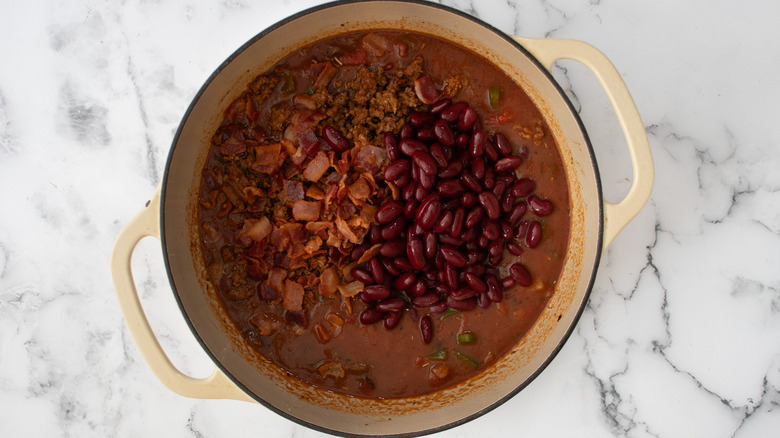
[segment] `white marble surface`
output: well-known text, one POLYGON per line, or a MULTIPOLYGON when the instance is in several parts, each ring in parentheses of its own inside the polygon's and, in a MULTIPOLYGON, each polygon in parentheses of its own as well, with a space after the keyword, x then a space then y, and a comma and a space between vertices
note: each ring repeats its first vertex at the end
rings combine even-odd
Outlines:
MULTIPOLYGON (((570 340, 545 372, 521 393, 491 413, 439 436, 482 436, 763 437, 777 436, 780 425, 780 148, 778 137, 780 3, 757 1, 444 0, 448 4, 479 17, 506 32, 525 36, 580 39, 597 46, 614 62, 632 92, 648 132, 656 164, 656 182, 651 201, 605 253, 589 305, 570 340)), ((0 437, 124 437, 322 436, 256 405, 241 402, 191 400, 172 393, 156 380, 131 340, 119 310, 109 274, 109 254, 118 231, 147 200, 159 181, 172 137, 184 110, 204 80, 232 51, 269 24, 321 1, 79 1, 62 1, 0 2, 0 437)), ((594 143, 607 198, 616 201, 627 191, 631 174, 625 146, 606 98, 583 66, 562 61, 554 73, 581 112, 594 143)), ((158 241, 147 238, 137 249, 133 263, 143 301, 154 327, 176 364, 188 373, 205 377, 213 367, 184 324, 168 287, 158 241)))

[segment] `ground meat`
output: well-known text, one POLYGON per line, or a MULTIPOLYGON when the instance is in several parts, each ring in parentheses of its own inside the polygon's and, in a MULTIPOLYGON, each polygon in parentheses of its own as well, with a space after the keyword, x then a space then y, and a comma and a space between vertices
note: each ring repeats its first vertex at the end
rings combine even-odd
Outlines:
POLYGON ((269 127, 278 135, 289 121, 294 109, 288 102, 280 102, 272 106, 268 123, 269 127))
POLYGON ((445 87, 442 93, 444 96, 452 98, 458 95, 459 92, 469 84, 469 80, 467 76, 463 74, 458 74, 453 76, 449 77, 445 80, 445 87))
POLYGON ((260 75, 248 86, 254 95, 255 102, 261 103, 265 101, 273 92, 279 82, 280 78, 275 75, 260 75))

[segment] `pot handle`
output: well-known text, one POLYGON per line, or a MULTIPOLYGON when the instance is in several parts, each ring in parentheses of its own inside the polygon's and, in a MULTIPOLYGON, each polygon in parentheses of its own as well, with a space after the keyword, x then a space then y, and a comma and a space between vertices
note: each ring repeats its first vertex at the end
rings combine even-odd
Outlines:
POLYGON ((654 169, 652 156, 646 132, 635 104, 625 84, 617 70, 604 54, 594 47, 582 41, 526 38, 514 36, 514 39, 530 52, 546 69, 551 70, 553 63, 561 59, 571 59, 581 63, 590 69, 604 90, 612 105, 625 137, 631 160, 633 171, 633 182, 626 196, 618 203, 605 202, 604 207, 605 228, 604 233, 604 248, 608 247, 619 232, 636 216, 646 203, 650 196, 654 181, 654 169))
POLYGON ((134 281, 131 266, 131 257, 139 241, 144 237, 151 236, 160 239, 159 217, 160 205, 160 187, 158 187, 153 197, 146 205, 119 233, 112 252, 111 265, 112 277, 121 310, 130 332, 144 359, 158 379, 171 390, 183 396, 205 399, 230 399, 252 401, 250 397, 236 386, 222 371, 216 368, 210 377, 200 379, 185 375, 173 365, 159 343, 144 313, 134 281))

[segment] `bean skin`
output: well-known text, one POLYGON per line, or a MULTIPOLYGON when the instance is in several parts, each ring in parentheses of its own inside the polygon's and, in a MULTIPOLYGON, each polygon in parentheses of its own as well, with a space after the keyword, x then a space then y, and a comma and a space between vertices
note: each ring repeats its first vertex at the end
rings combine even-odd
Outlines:
POLYGON ((349 147, 349 143, 346 138, 343 137, 340 132, 330 125, 325 125, 322 130, 323 137, 327 143, 331 146, 331 148, 337 151, 346 151, 349 147))
POLYGON ((472 228, 476 225, 481 222, 484 215, 484 208, 478 206, 471 209, 465 219, 465 224, 464 224, 466 228, 472 228))
POLYGON ((412 219, 416 216, 416 212, 417 207, 418 209, 419 203, 416 199, 412 198, 412 199, 408 200, 404 208, 404 217, 407 219, 412 219))
POLYGON ((425 256, 429 259, 433 259, 438 250, 438 239, 435 233, 430 231, 424 232, 424 237, 423 241, 425 249, 425 256))
POLYGON ((401 152, 405 155, 411 157, 414 152, 421 151, 427 151, 427 148, 423 142, 415 139, 407 138, 400 141, 398 145, 401 152))
POLYGON ((501 279, 501 285, 504 289, 508 289, 514 286, 516 282, 515 281, 511 276, 501 279))
POLYGON ((507 249, 509 253, 515 256, 519 256, 523 254, 524 252, 523 248, 519 245, 516 243, 511 241, 507 243, 507 249))
POLYGON ((470 137, 469 134, 465 133, 460 133, 456 138, 456 146, 461 149, 464 149, 468 147, 470 141, 470 137))
POLYGON ((451 105, 452 101, 450 98, 444 98, 435 103, 429 108, 429 112, 433 114, 437 114, 439 113, 451 105))
POLYGON ((373 284, 375 281, 371 274, 367 271, 356 267, 349 270, 352 277, 364 284, 369 285, 373 284))
POLYGON ((486 146, 487 142, 487 134, 482 130, 475 130, 472 135, 469 144, 469 152, 472 157, 481 157, 485 151, 486 146))
POLYGON ((484 154, 492 161, 496 161, 499 160, 499 155, 492 141, 488 140, 486 142, 484 154))
POLYGON ((498 302, 502 301, 503 297, 503 288, 497 277, 490 275, 486 278, 487 290, 486 295, 488 299, 493 302, 498 302))
POLYGON ((448 309, 449 306, 447 305, 446 301, 441 301, 437 303, 430 306, 429 307, 429 311, 433 314, 440 314, 444 312, 448 309))
POLYGON ((522 217, 527 211, 527 205, 521 201, 514 206, 512 211, 508 219, 509 223, 513 225, 517 225, 520 221, 522 217))
POLYGON ((419 128, 434 123, 435 117, 432 113, 428 112, 418 111, 414 111, 409 114, 409 122, 414 126, 419 128))
POLYGON ((511 191, 514 196, 518 198, 521 198, 526 196, 533 192, 536 188, 536 184, 534 180, 527 178, 521 178, 514 183, 511 191))
POLYGON ((447 179, 455 177, 460 175, 463 169, 463 164, 459 161, 452 161, 440 172, 439 172, 438 176, 443 179, 447 179))
POLYGON ((501 133, 496 133, 493 140, 496 148, 501 155, 506 156, 510 156, 512 153, 512 147, 509 141, 505 135, 501 133))
POLYGON ((455 289, 450 292, 448 299, 452 298, 453 299, 458 301, 462 301, 476 296, 478 292, 468 287, 463 287, 461 288, 455 289))
POLYGON ((385 242, 380 249, 380 254, 384 257, 390 258, 391 259, 405 253, 405 243, 401 240, 395 239, 397 240, 393 240, 385 242))
POLYGON ((412 159, 415 165, 417 165, 420 169, 420 171, 430 174, 436 174, 438 171, 438 166, 435 159, 426 151, 422 150, 418 150, 412 154, 412 159))
POLYGON ((451 263, 446 263, 444 270, 444 275, 447 286, 452 290, 457 288, 459 284, 459 275, 457 270, 451 263))
POLYGON ((413 137, 414 135, 414 128, 411 124, 407 123, 402 126, 399 132, 399 135, 400 139, 408 139, 413 137))
POLYGON ((427 307, 437 303, 440 299, 439 294, 433 292, 429 292, 422 295, 414 297, 411 302, 416 306, 421 307, 427 307))
POLYGON ((411 161, 407 159, 400 159, 391 163, 385 168, 384 172, 384 176, 385 180, 389 181, 394 182, 398 180, 403 176, 410 175, 411 169, 411 161))
POLYGON ((444 169, 448 166, 449 162, 444 151, 444 148, 439 143, 435 143, 429 147, 429 152, 431 156, 432 156, 440 168, 444 169))
POLYGON ((437 186, 437 190, 440 195, 446 197, 458 197, 462 195, 466 190, 465 186, 460 180, 456 179, 441 181, 437 186))
POLYGON ((393 312, 397 312, 403 309, 406 303, 403 298, 398 297, 394 297, 385 299, 379 302, 375 305, 375 309, 380 312, 384 313, 393 312))
POLYGON ((479 193, 482 191, 482 187, 479 182, 477 178, 472 174, 468 172, 465 172, 461 175, 460 180, 465 186, 474 192, 479 193))
POLYGON ((407 227, 407 219, 403 216, 397 216, 394 220, 382 227, 381 231, 381 235, 384 240, 388 241, 394 239, 400 235, 407 227))
POLYGON ((416 271, 407 257, 397 257, 392 260, 393 265, 401 271, 416 271))
POLYGON ((508 156, 510 157, 505 157, 498 160, 495 165, 495 171, 499 173, 507 172, 512 171, 520 165, 523 161, 522 157, 516 156, 508 156))
POLYGON ((456 102, 451 105, 444 110, 440 112, 441 119, 451 123, 455 123, 459 118, 462 112, 468 105, 464 102, 456 102))
POLYGON ((453 217, 453 221, 452 225, 450 229, 450 236, 456 238, 462 233, 465 216, 465 210, 461 207, 456 210, 453 217))
POLYGON ((369 260, 368 265, 369 270, 373 278, 376 283, 380 284, 384 283, 385 279, 385 273, 384 269, 380 260, 376 256, 369 260))
POLYGON ((399 324, 401 319, 402 319, 403 313, 402 311, 397 311, 393 312, 385 313, 384 320, 383 324, 386 330, 391 330, 399 324))
POLYGON ((477 305, 477 301, 476 297, 473 297, 462 300, 457 300, 452 297, 452 295, 448 295, 446 301, 447 305, 451 308, 457 310, 466 311, 473 310, 477 305))
POLYGON ((400 150, 398 148, 396 139, 394 135, 390 132, 386 132, 383 136, 383 144, 387 153, 389 159, 392 162, 399 160, 401 156, 400 150))
POLYGON ((493 220, 489 220, 484 222, 482 230, 482 235, 484 235, 488 240, 493 241, 501 237, 501 230, 499 225, 493 220))
POLYGON ((464 208, 470 208, 474 206, 478 203, 478 200, 476 194, 472 192, 467 192, 462 195, 461 199, 461 203, 464 208))
POLYGON ((426 230, 432 228, 440 218, 441 210, 441 203, 435 199, 427 203, 421 204, 417 211, 416 216, 417 225, 419 225, 421 229, 426 230))
POLYGON ((467 260, 466 256, 462 254, 459 250, 454 247, 447 245, 440 245, 439 251, 442 255, 447 263, 449 263, 457 267, 465 267, 467 260))
POLYGON ((481 158, 477 158, 472 160, 471 167, 471 171, 474 176, 478 179, 484 178, 483 177, 486 169, 484 160, 481 158))
POLYGON ((453 218, 453 213, 450 211, 445 211, 440 217, 435 226, 434 224, 433 231, 438 234, 442 233, 450 228, 452 224, 453 218))
POLYGON ((478 114, 474 109, 470 107, 466 107, 461 113, 457 123, 457 129, 463 132, 466 132, 472 129, 476 122, 478 118, 478 114))
POLYGON ((393 288, 396 290, 405 290, 412 286, 417 279, 415 272, 405 272, 398 276, 393 283, 393 288))
POLYGON ((436 174, 431 174, 423 172, 420 172, 420 185, 429 191, 435 187, 437 179, 436 174))
POLYGON ((426 284, 424 280, 422 279, 417 279, 417 280, 409 289, 410 294, 413 296, 419 296, 424 294, 427 290, 426 284))

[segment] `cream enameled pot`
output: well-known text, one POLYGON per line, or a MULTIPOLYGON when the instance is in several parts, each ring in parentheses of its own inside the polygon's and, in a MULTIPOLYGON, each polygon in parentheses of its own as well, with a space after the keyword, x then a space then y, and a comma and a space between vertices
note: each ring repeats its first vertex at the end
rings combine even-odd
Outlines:
POLYGON ((262 32, 230 56, 206 82, 187 111, 173 141, 162 184, 146 207, 125 227, 117 239, 112 260, 112 272, 119 301, 131 334, 153 372, 170 389, 188 397, 221 398, 255 401, 292 420, 315 429, 341 435, 420 435, 452 427, 484 414, 521 390, 551 361, 571 333, 587 301, 602 251, 647 202, 653 183, 652 159, 644 128, 634 104, 618 72, 599 51, 580 41, 512 38, 467 15, 439 5, 415 1, 338 2, 304 11, 262 32), (562 152, 571 196, 571 238, 561 280, 546 310, 525 338, 511 352, 477 377, 442 391, 409 399, 375 400, 353 398, 318 389, 291 378, 245 345, 239 332, 221 310, 214 291, 206 278, 196 224, 197 192, 212 133, 221 121, 222 109, 242 92, 249 81, 298 47, 333 34, 365 29, 404 29, 433 34, 452 41, 486 56, 509 74, 530 95, 545 116, 562 152), (548 71, 554 62, 562 58, 578 60, 592 70, 613 105, 628 145, 634 173, 631 189, 622 201, 616 204, 604 202, 591 144, 575 111, 548 71), (161 238, 166 267, 175 296, 193 333, 217 366, 212 376, 201 380, 184 375, 171 364, 145 318, 130 270, 130 258, 138 241, 147 235, 161 238))

